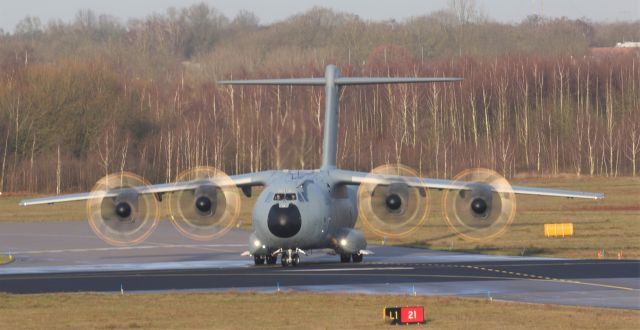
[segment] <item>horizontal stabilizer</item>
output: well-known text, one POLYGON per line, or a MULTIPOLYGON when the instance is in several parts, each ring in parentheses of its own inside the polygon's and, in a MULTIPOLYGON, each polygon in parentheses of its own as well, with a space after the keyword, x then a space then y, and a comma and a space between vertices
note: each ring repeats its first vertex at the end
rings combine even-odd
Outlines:
POLYGON ((335 78, 335 83, 339 85, 358 85, 381 84, 413 83, 420 83, 443 82, 449 82, 462 81, 464 78, 452 77, 345 77, 335 78))
MULTIPOLYGON (((451 82, 462 81, 464 78, 450 77, 337 77, 332 81, 337 85, 359 85, 382 84, 411 83, 451 82)), ((229 80, 219 81, 218 84, 229 85, 291 85, 314 86, 321 86, 326 84, 327 80, 324 78, 292 78, 290 79, 275 79, 253 80, 229 80)))
POLYGON ((293 78, 289 79, 275 79, 253 80, 232 80, 218 81, 218 84, 229 85, 301 85, 306 86, 325 85, 326 81, 325 78, 293 78))

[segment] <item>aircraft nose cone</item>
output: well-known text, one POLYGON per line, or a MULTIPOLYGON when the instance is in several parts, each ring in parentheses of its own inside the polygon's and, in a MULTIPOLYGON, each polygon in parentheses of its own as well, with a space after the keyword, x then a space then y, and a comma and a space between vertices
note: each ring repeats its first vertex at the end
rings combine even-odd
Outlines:
POLYGON ((282 238, 288 238, 297 234, 301 228, 301 215, 296 205, 291 204, 286 208, 280 208, 278 204, 274 204, 271 208, 268 215, 268 227, 271 233, 276 236, 282 238))

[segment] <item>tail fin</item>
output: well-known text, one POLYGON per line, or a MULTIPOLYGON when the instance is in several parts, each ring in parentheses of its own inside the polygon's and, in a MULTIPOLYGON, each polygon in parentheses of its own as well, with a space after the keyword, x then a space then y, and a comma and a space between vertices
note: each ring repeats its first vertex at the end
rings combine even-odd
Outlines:
POLYGON ((353 85, 387 84, 406 83, 454 82, 463 80, 463 78, 437 77, 340 77, 339 71, 335 65, 327 65, 324 78, 302 78, 280 79, 250 80, 235 80, 219 81, 218 84, 251 85, 282 85, 325 86, 325 122, 323 144, 323 150, 322 169, 332 168, 336 168, 337 142, 338 114, 338 98, 340 86, 353 85))

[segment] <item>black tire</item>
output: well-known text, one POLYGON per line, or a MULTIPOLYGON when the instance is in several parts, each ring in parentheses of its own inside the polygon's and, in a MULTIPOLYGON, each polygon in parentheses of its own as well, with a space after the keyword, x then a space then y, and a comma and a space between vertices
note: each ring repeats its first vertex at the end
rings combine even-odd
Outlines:
POLYGON ((254 261, 255 265, 263 265, 265 261, 265 257, 256 255, 254 257, 254 261))
POLYGON ((272 256, 270 255, 266 257, 266 263, 270 265, 272 265, 277 263, 277 256, 272 256))
POLYGON ((361 263, 363 260, 363 255, 359 254, 353 254, 352 257, 353 262, 356 263, 361 263))
POLYGON ((347 263, 351 261, 351 255, 349 254, 342 254, 341 253, 340 258, 341 263, 347 263))
POLYGON ((288 257, 287 254, 282 254, 281 257, 281 264, 283 267, 287 267, 288 265, 288 260, 287 262, 288 257))
POLYGON ((294 266, 298 266, 299 262, 300 262, 300 258, 298 254, 294 254, 292 257, 292 265, 294 266))

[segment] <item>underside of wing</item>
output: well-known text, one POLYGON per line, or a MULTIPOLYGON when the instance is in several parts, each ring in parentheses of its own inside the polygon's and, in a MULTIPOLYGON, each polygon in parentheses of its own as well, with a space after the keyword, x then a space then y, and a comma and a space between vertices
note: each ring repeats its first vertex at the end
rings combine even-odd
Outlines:
MULTIPOLYGON (((415 177, 375 174, 363 172, 340 170, 334 170, 331 175, 337 182, 356 185, 365 184, 389 185, 393 183, 400 182, 404 183, 412 187, 419 187, 431 189, 448 190, 469 190, 474 182, 468 182, 456 180, 445 180, 415 177)), ((572 198, 593 199, 597 200, 604 198, 604 194, 600 193, 583 192, 542 188, 514 186, 503 187, 499 185, 494 185, 493 190, 497 192, 510 191, 516 194, 536 195, 543 196, 572 198)))
MULTIPOLYGON (((141 195, 150 194, 160 195, 166 193, 189 190, 194 190, 206 183, 222 188, 230 186, 245 187, 264 185, 273 172, 271 171, 265 171, 231 176, 224 178, 213 178, 207 181, 199 180, 193 180, 184 182, 150 185, 143 185, 127 188, 135 190, 136 193, 141 195)), ((27 206, 45 204, 51 204, 87 200, 95 198, 116 197, 121 191, 117 189, 112 190, 87 192, 84 193, 70 194, 56 196, 52 196, 39 198, 27 199, 20 201, 19 205, 23 206, 27 206)))

